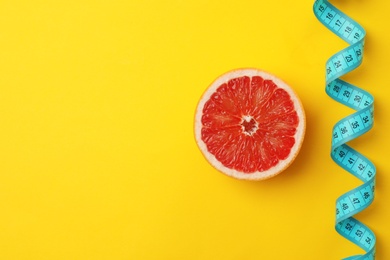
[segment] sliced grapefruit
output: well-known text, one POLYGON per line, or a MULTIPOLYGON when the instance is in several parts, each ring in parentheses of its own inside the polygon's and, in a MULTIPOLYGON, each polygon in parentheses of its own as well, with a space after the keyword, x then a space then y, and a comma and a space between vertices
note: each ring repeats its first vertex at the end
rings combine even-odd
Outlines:
POLYGON ((263 180, 279 174, 289 166, 295 159, 301 147, 305 135, 306 122, 304 110, 298 97, 291 87, 275 76, 263 71, 255 69, 239 69, 223 74, 212 83, 202 96, 198 104, 195 116, 195 138, 199 148, 208 162, 218 170, 227 175, 238 179, 255 180, 263 180))

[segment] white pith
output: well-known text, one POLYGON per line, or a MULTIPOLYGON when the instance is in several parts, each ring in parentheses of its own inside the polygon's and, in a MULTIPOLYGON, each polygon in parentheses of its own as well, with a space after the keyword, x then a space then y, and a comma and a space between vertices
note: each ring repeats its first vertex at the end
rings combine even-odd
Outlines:
MULTIPOLYGON (((249 132, 249 133, 245 131, 244 125, 243 127, 242 125, 243 133, 246 135, 252 135, 257 131, 258 127, 258 123, 256 121, 255 128, 255 129, 249 132)), ((242 118, 242 124, 244 121, 249 122, 253 119, 253 117, 248 115, 244 115, 242 118)))
MULTIPOLYGON (((304 137, 305 129, 305 114, 301 103, 295 92, 283 81, 273 75, 263 71, 255 69, 241 69, 226 73, 215 80, 205 92, 199 102, 195 116, 195 136, 197 144, 205 157, 214 167, 227 175, 238 179, 257 180, 267 179, 281 172, 290 165, 298 153, 304 137), (265 171, 257 171, 253 173, 245 173, 226 167, 216 159, 214 155, 208 152, 206 145, 201 138, 201 131, 202 127, 201 123, 201 119, 203 112, 203 107, 207 101, 219 86, 231 79, 243 76, 247 76, 251 77, 255 76, 259 76, 265 79, 272 80, 278 87, 287 91, 292 98, 293 103, 299 119, 299 123, 294 137, 296 141, 288 157, 284 160, 280 160, 277 165, 265 171)), ((244 115, 243 120, 250 120, 250 116, 244 115)))

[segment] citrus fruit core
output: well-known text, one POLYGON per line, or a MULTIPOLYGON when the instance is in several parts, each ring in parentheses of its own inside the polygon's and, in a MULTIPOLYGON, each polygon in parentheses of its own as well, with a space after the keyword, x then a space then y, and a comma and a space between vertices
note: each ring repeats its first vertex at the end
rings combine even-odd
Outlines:
POLYGON ((243 133, 247 135, 251 135, 256 132, 257 128, 258 130, 258 125, 254 118, 250 116, 243 116, 241 125, 243 130, 243 133))
POLYGON ((292 163, 300 149, 303 140, 305 129, 305 117, 303 108, 299 99, 293 90, 285 83, 273 75, 257 69, 241 69, 229 72, 216 79, 205 92, 198 105, 195 117, 195 137, 198 145, 204 156, 215 168, 228 175, 240 179, 259 180, 271 177, 281 172, 292 163))

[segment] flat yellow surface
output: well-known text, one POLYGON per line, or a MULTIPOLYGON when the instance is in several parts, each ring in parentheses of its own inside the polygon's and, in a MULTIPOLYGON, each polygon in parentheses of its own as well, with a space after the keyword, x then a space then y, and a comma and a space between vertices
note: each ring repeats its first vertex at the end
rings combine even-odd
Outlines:
MULTIPOLYGON (((265 259, 270 260, 293 259, 338 259, 363 252, 334 231, 335 202, 338 196, 360 184, 358 180, 337 166, 329 156, 332 127, 338 120, 353 112, 326 96, 324 83, 326 59, 347 45, 318 22, 312 12, 313 1, 240 1, 178 0, 156 1, 112 0, 22 1, 0 0, 0 259, 225 259, 265 259), (307 133, 302 149, 294 164, 281 175, 263 182, 238 181, 221 174, 207 163, 196 146, 193 135, 193 116, 199 98, 210 83, 219 75, 229 70, 243 67, 257 67, 273 73, 289 83, 300 96, 307 114, 307 133)), ((390 197, 389 129, 390 125, 389 82, 390 39, 387 20, 390 3, 386 1, 349 1, 333 1, 341 9, 357 20, 367 31, 366 50, 363 65, 345 78, 373 94, 375 98, 375 127, 368 133, 350 144, 372 160, 378 169, 376 198, 372 206, 356 217, 372 228, 378 237, 377 260, 390 259, 390 210, 388 201, 390 197)))

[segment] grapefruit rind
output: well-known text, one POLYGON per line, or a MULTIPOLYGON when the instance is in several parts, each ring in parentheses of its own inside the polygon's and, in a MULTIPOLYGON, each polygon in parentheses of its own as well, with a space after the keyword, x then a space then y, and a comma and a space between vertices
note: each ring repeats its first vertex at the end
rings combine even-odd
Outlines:
POLYGON ((284 171, 295 159, 300 150, 304 138, 306 126, 306 120, 304 110, 301 101, 293 89, 283 81, 277 77, 267 72, 256 69, 248 68, 246 69, 238 69, 226 73, 217 78, 206 90, 202 96, 198 104, 195 116, 195 138, 198 146, 207 161, 215 168, 221 172, 229 176, 237 179, 252 180, 262 180, 270 178, 284 171), (234 78, 241 77, 243 76, 249 76, 247 77, 259 76, 266 80, 271 80, 280 88, 285 90, 290 96, 299 119, 299 122, 294 136, 295 142, 287 158, 279 161, 276 165, 265 171, 256 171, 252 173, 244 173, 228 167, 224 166, 213 154, 209 152, 206 145, 201 137, 203 108, 205 104, 210 98, 213 93, 215 93, 219 86, 234 78))

